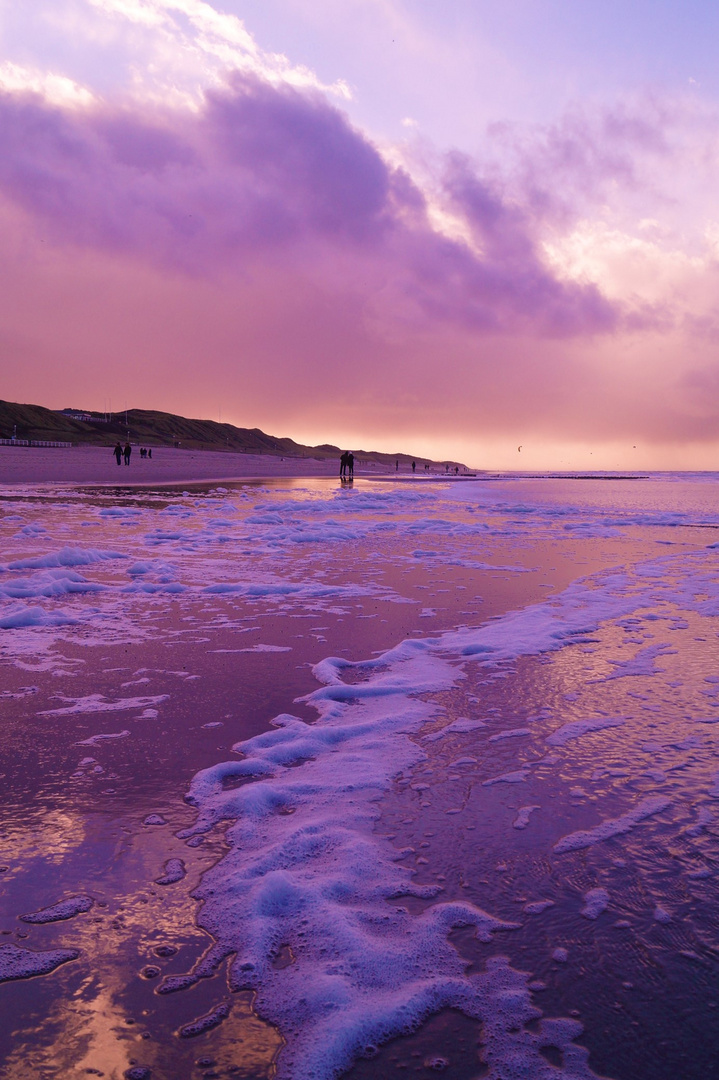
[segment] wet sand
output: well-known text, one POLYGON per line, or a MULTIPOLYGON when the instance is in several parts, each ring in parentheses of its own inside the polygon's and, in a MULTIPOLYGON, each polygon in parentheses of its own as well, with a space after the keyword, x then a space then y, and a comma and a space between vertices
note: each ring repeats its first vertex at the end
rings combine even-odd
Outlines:
MULTIPOLYGON (((310 721, 314 714, 294 699, 317 688, 310 667, 329 653, 360 659, 412 633, 418 619, 416 606, 386 604, 387 622, 377 625, 375 602, 357 601, 350 621, 346 615, 262 616, 219 603, 215 610, 262 627, 257 632, 185 631, 174 618, 155 625, 155 644, 61 648, 65 660, 83 659, 84 665, 65 676, 5 667, 2 680, 10 693, 22 695, 29 682, 36 691, 4 702, 3 740, 4 828, 2 851, 4 895, 0 939, 33 949, 80 948, 80 958, 43 977, 0 984, 0 1000, 8 1020, 0 1037, 6 1080, 24 1080, 30 1074, 56 1080, 90 1068, 116 1080, 137 1062, 151 1069, 152 1080, 192 1075, 196 1061, 212 1061, 221 1076, 271 1080, 273 1059, 283 1045, 277 1032, 251 1012, 251 994, 227 994, 226 964, 185 992, 157 996, 164 978, 189 972, 213 942, 196 924, 200 906, 190 896, 204 872, 226 853, 223 825, 194 850, 174 836, 193 822, 195 813, 182 799, 195 771, 231 757, 231 744, 264 730, 272 716, 289 711, 310 721), (169 694, 155 721, 141 720, 128 711, 106 715, 39 716, 70 698, 92 693, 117 697, 119 680, 149 679, 138 689, 149 695, 169 694), (23 924, 17 916, 84 892, 96 899, 93 910, 70 921, 38 926, 23 924), (226 1002, 232 1005, 231 1015, 219 1026, 194 1039, 178 1037, 181 1028, 226 1002), (155 884, 169 858, 182 859, 187 874, 182 881, 165 887, 155 884), (130 735, 88 748, 77 744, 97 733, 126 730, 130 735), (238 653, 258 640, 293 650, 287 653, 238 653), (102 774, 86 768, 83 776, 67 781, 85 755, 101 763, 102 774), (148 815, 162 815, 165 825, 143 825, 148 815), (309 631, 321 623, 322 643, 309 631), (190 681, 167 670, 193 675, 190 681)), ((488 613, 498 614, 520 601, 539 600, 546 570, 536 570, 509 591, 485 574, 481 583, 488 613)), ((415 592, 425 575, 418 573, 402 583, 403 593, 442 603, 442 614, 427 621, 427 633, 458 616, 460 593, 415 592)), ((471 585, 471 575, 454 573, 456 585, 471 585)))
MULTIPOLYGON (((311 598, 288 605, 283 597, 132 595, 127 601, 128 633, 115 633, 109 622, 104 643, 81 626, 36 655, 2 649, 4 821, 0 859, 4 891, 0 941, 35 949, 80 948, 80 957, 46 976, 0 984, 6 1022, 0 1040, 8 1080, 22 1080, 30 1074, 54 1080, 79 1072, 120 1080, 128 1069, 146 1067, 154 1080, 204 1074, 269 1079, 282 1042, 277 1032, 252 1013, 250 994, 229 994, 225 963, 183 993, 157 994, 165 976, 186 974, 213 942, 197 923, 201 910, 191 895, 202 874, 226 853, 222 823, 195 848, 175 837, 195 816, 182 797, 197 770, 232 757, 231 744, 265 730, 273 716, 286 711, 309 720, 315 715, 295 699, 318 688, 310 667, 331 654, 359 661, 410 636, 426 636, 459 624, 475 625, 558 593, 579 576, 651 554, 655 541, 629 534, 591 539, 492 538, 489 560, 497 569, 421 563, 408 557, 406 536, 387 531, 351 546, 307 542, 289 556, 288 568, 323 566, 323 585, 360 585, 372 579, 403 603, 375 594, 320 602, 311 598), (93 910, 65 922, 29 926, 17 917, 81 892, 94 898, 93 910), (92 693, 104 702, 135 694, 158 699, 152 716, 140 708, 113 711, 53 712, 92 693), (227 1004, 230 1016, 194 1039, 180 1036, 185 1025, 227 1004), (174 884, 158 885, 165 864, 171 857, 185 862, 185 876, 174 884), (79 745, 99 733, 129 734, 88 746, 79 745), (503 564, 522 564, 527 573, 507 573, 503 564), (160 815, 165 824, 146 824, 147 815, 160 815)), ((383 1068, 413 1068, 417 1055, 455 1038, 452 1018, 431 1021, 419 1042, 401 1041, 383 1052, 383 1068)), ((25 516, 48 525, 47 504, 20 493, 25 516)), ((476 1075, 474 1056, 444 1073, 455 1080, 476 1075)), ((674 528, 671 540, 690 549, 696 537, 674 528)), ((473 1043, 473 1023, 463 1021, 459 1037, 473 1043)), ((117 543, 128 545, 132 527, 116 528, 117 543)), ((179 492, 167 495, 167 509, 185 505, 179 492)), ((357 1077, 380 1075, 369 1065, 358 1066, 357 1077)), ((88 514, 101 503, 86 493, 88 514)), ((75 514, 59 505, 53 514, 75 514)))

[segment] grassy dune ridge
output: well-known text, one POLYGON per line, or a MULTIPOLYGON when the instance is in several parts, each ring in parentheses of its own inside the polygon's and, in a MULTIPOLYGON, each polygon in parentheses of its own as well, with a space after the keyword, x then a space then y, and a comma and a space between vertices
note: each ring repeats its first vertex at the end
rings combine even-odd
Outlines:
MULTIPOLYGON (((109 423, 78 420, 38 405, 14 403, 0 400, 0 438, 12 438, 14 430, 18 440, 64 441, 79 445, 106 446, 129 438, 131 442, 148 446, 176 446, 186 449, 224 451, 274 455, 287 458, 312 458, 322 460, 339 458, 342 448, 327 444, 307 446, 288 438, 269 435, 257 428, 249 429, 210 420, 193 419, 155 410, 132 409, 113 414, 109 423)), ((396 460, 405 465, 415 459, 419 468, 427 464, 465 468, 461 463, 452 461, 435 462, 430 459, 404 453, 389 454, 352 448, 356 456, 393 468, 396 460)), ((72 412, 86 412, 99 422, 104 414, 80 409, 72 412)))

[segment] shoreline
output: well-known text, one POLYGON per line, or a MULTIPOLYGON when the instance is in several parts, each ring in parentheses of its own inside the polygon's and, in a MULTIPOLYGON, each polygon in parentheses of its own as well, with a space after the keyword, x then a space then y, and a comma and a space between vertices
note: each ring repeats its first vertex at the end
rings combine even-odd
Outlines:
MULTIPOLYGON (((153 447, 153 459, 142 459, 135 449, 130 466, 116 464, 111 447, 85 446, 62 448, 0 446, 0 485, 9 487, 30 484, 74 485, 87 483, 105 486, 140 487, 200 483, 210 483, 277 478, 296 479, 322 477, 339 479, 339 459, 304 458, 210 450, 196 450, 168 447, 153 447)), ((661 471, 657 473, 557 472, 511 472, 478 469, 458 474, 420 469, 414 474, 404 463, 398 472, 380 462, 360 462, 355 469, 354 478, 386 482, 441 482, 493 481, 530 479, 616 481, 646 480, 671 475, 661 471)), ((716 476, 714 472, 699 473, 690 470, 683 474, 687 478, 716 476)))

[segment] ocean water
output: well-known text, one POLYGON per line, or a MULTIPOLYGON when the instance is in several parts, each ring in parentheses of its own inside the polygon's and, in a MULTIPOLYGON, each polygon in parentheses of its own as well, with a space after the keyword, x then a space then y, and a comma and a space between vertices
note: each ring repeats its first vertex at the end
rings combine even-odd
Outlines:
POLYGON ((719 475, 661 474, 641 479, 508 477, 457 483, 310 480, 157 490, 31 487, 1 490, 0 649, 3 712, 0 992, 9 1022, 0 1042, 8 1078, 78 1074, 167 1078, 188 1075, 313 1079, 443 1074, 453 1078, 569 1077, 656 1080, 719 1076, 717 845, 719 798, 719 475))

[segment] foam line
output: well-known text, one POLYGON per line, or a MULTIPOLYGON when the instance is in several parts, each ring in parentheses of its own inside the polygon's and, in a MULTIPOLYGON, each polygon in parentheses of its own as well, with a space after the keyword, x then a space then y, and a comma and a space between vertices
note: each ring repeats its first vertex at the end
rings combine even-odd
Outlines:
MULTIPOLYGON (((485 1030, 498 1032, 496 1043, 488 1041, 487 1059, 508 1053, 506 1017, 493 994, 504 980, 511 980, 524 1007, 530 1008, 521 974, 491 962, 485 975, 468 977, 446 934, 454 925, 472 925, 481 941, 510 925, 468 904, 434 903, 416 917, 387 901, 409 894, 436 900, 441 885, 417 886, 399 851, 373 832, 378 801, 401 773, 405 776, 427 756, 414 739, 425 725, 441 718, 440 706, 416 696, 448 689, 464 676, 455 659, 491 662, 558 649, 585 638, 605 620, 625 616, 655 601, 656 581, 647 590, 626 574, 614 573, 571 586, 561 595, 477 628, 454 631, 432 638, 404 641, 376 658, 359 662, 329 656, 313 669, 322 686, 304 700, 320 714, 314 725, 287 714, 275 718, 272 730, 233 747, 244 757, 197 773, 187 797, 198 809, 196 824, 182 834, 189 839, 227 818, 234 822, 226 834, 231 851, 205 875, 196 896, 204 901, 201 922, 215 937, 221 954, 235 953, 231 968, 232 988, 255 990, 257 1011, 278 1026, 288 1043, 279 1060, 279 1078, 329 1080, 382 1040, 417 1026, 428 1014, 449 1006, 483 1018, 485 1030), (289 950, 294 962, 277 969, 271 959, 281 950, 289 950)), ((576 850, 620 834, 669 806, 669 799, 652 796, 619 818, 558 840, 555 852, 576 850)), ((528 1058, 519 1058, 528 1075, 543 1077, 550 1068, 521 1026, 515 1032, 528 1058)), ((622 721, 606 719, 565 725, 556 735, 556 745, 622 721)), ((526 781, 528 769, 517 769, 485 781, 485 785, 526 781)), ((565 1073, 590 1076, 582 1056, 575 1074, 567 1064, 572 1058, 565 1046, 565 1073)), ((517 814, 516 828, 526 828, 534 806, 526 806, 517 814)), ((444 730, 468 731, 478 725, 462 720, 444 730)), ((201 977, 196 971, 178 979, 177 988, 201 977)))
MULTIPOLYGON (((489 1035, 487 1055, 499 1075, 520 1061, 528 1076, 549 1077, 550 1068, 540 1051, 550 1037, 561 1043, 567 1076, 591 1078, 584 1051, 570 1042, 581 1029, 569 1020, 530 1032, 524 1025, 540 1015, 532 1006, 525 977, 500 958, 489 960, 483 974, 466 976, 465 965, 447 938, 455 926, 472 926, 479 941, 516 927, 470 904, 434 902, 418 917, 390 901, 413 895, 431 902, 441 891, 440 883, 420 886, 388 840, 374 833, 379 801, 400 773, 405 774, 427 757, 413 738, 426 723, 436 721, 440 707, 413 695, 450 688, 463 673, 438 653, 439 639, 404 642, 376 659, 355 663, 330 656, 314 670, 324 685, 305 699, 320 715, 315 725, 284 713, 273 721, 273 729, 233 747, 244 758, 203 770, 193 779, 187 799, 198 808, 196 824, 179 835, 189 839, 225 818, 233 821, 226 835, 231 850, 204 877, 195 895, 203 901, 201 923, 217 940, 218 956, 232 953, 231 988, 255 991, 257 1012, 278 1026, 287 1042, 278 1062, 278 1080, 330 1080, 391 1036, 412 1030, 434 1012, 451 1006, 482 1020, 489 1035), (294 962, 274 967, 273 957, 287 950, 294 962), (340 675, 350 669, 354 681, 345 684, 340 675), (229 777, 246 781, 227 789, 229 777)), ((202 973, 194 971, 163 988, 163 992, 191 985, 202 973)))

